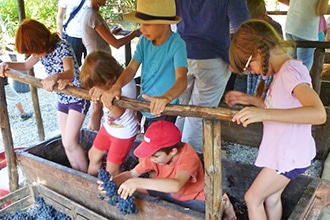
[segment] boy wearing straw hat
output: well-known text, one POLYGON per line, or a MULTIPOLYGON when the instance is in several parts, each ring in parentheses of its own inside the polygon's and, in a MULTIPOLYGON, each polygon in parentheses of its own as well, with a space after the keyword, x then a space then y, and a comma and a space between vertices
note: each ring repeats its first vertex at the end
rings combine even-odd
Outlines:
POLYGON ((150 102, 150 112, 142 112, 146 119, 144 129, 146 130, 152 122, 159 120, 165 120, 175 122, 177 116, 169 116, 161 115, 168 103, 174 104, 178 104, 178 96, 187 88, 187 60, 186 47, 185 43, 179 35, 171 31, 170 25, 178 23, 181 18, 176 15, 176 6, 174 0, 138 0, 137 5, 137 10, 130 13, 123 17, 127 20, 141 24, 140 31, 141 35, 132 59, 128 66, 122 73, 111 89, 103 93, 101 100, 106 107, 112 109, 112 100, 115 98, 119 99, 121 95, 121 91, 122 87, 132 80, 141 64, 142 64, 141 77, 141 89, 138 99, 150 102))

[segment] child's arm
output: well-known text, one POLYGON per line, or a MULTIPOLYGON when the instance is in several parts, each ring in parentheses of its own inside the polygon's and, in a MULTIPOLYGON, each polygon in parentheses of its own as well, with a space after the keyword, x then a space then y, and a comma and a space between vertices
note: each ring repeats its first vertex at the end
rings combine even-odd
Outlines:
POLYGON ((5 62, 1 63, 0 68, 0 76, 2 77, 6 76, 4 74, 6 70, 11 69, 21 72, 24 72, 30 70, 39 60, 38 58, 32 55, 24 62, 5 62))
POLYGON ((123 87, 124 86, 131 81, 134 77, 140 65, 141 64, 137 61, 132 59, 127 67, 121 74, 114 85, 108 90, 104 92, 101 98, 101 100, 106 107, 111 110, 113 107, 112 102, 114 98, 119 99, 120 99, 122 86, 123 87))
POLYGON ((42 80, 41 83, 43 84, 43 88, 48 91, 50 92, 53 91, 53 88, 55 84, 59 81, 59 86, 57 87, 61 90, 65 88, 72 80, 74 77, 74 62, 73 58, 63 58, 63 62, 64 70, 62 73, 56 73, 49 76, 42 80))
POLYGON ((320 16, 327 14, 329 14, 330 12, 330 6, 329 8, 328 0, 318 0, 316 11, 316 13, 320 16))
POLYGON ((178 67, 176 70, 176 81, 172 87, 164 94, 161 96, 157 97, 153 96, 149 96, 145 94, 142 95, 143 98, 150 101, 150 113, 158 117, 159 117, 164 110, 167 104, 169 103, 180 95, 186 89, 187 85, 187 68, 183 67, 178 67))
POLYGON ((133 31, 127 35, 124 36, 124 37, 117 39, 108 29, 105 25, 100 25, 95 28, 95 29, 100 36, 110 45, 118 49, 122 46, 128 43, 134 38, 138 36, 139 36, 140 33, 138 29, 133 31))
POLYGON ((273 121, 285 123, 300 124, 310 124, 315 125, 324 123, 326 120, 326 114, 324 106, 316 92, 306 83, 301 83, 294 88, 293 93, 298 99, 302 105, 302 107, 287 109, 263 109, 259 108, 247 107, 243 109, 234 115, 232 121, 236 121, 238 124, 242 124, 245 128, 250 123, 265 121, 273 121))
POLYGON ((120 194, 123 199, 125 199, 129 196, 132 196, 137 189, 153 190, 156 191, 168 193, 178 192, 187 182, 191 177, 191 176, 188 172, 184 171, 178 171, 175 177, 173 178, 161 178, 157 179, 143 178, 132 178, 128 179, 120 185, 119 189, 118 190, 118 194, 120 194))
POLYGON ((238 91, 228 91, 225 96, 225 102, 231 107, 237 104, 248 105, 253 105, 257 107, 264 108, 263 99, 238 91))

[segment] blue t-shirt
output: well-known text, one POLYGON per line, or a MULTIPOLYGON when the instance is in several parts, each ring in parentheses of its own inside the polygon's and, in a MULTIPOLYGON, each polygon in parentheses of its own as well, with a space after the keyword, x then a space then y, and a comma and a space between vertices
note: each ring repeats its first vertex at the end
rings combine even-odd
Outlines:
MULTIPOLYGON (((157 46, 153 45, 152 41, 148 40, 143 36, 141 35, 135 51, 132 58, 142 64, 141 77, 141 90, 140 94, 138 98, 143 101, 141 95, 144 94, 151 96, 161 96, 169 90, 174 84, 176 80, 176 76, 175 71, 178 67, 187 67, 187 60, 186 47, 185 43, 179 35, 175 33, 171 33, 170 37, 162 44, 157 46)), ((146 112, 142 113, 148 118, 154 118, 155 116, 146 112)), ((174 99, 170 104, 178 104, 178 99, 174 99)))
POLYGON ((187 50, 188 58, 193 59, 205 59, 222 58, 224 61, 229 62, 228 54, 230 42, 230 31, 229 24, 231 23, 232 27, 237 30, 240 24, 249 18, 249 13, 245 0, 176 0, 176 5, 177 15, 180 16, 182 20, 177 24, 177 31, 185 41, 187 45, 187 50))
MULTIPOLYGON (((79 67, 74 54, 73 50, 70 45, 69 43, 64 40, 60 40, 56 45, 54 50, 47 54, 44 58, 40 58, 40 60, 45 69, 46 72, 48 76, 58 73, 63 73, 64 71, 63 59, 66 58, 73 58, 74 60, 74 79, 72 80, 72 84, 77 87, 81 87, 79 75, 80 74, 79 67)), ((75 103, 83 99, 78 98, 77 97, 57 92, 59 102, 64 104, 75 103)))

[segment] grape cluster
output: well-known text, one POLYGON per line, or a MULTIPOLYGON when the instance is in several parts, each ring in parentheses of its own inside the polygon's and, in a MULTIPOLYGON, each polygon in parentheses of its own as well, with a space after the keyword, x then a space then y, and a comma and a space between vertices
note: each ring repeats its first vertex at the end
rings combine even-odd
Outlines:
MULTIPOLYGON (((117 192, 118 188, 115 182, 111 180, 110 181, 110 176, 108 172, 104 169, 100 169, 98 172, 98 179, 102 181, 103 182, 102 187, 106 192, 106 196, 109 198, 108 203, 114 207, 117 203, 117 207, 121 214, 125 215, 130 214, 137 214, 138 210, 134 204, 135 196, 130 196, 126 199, 122 199, 118 193, 117 192)), ((103 198, 99 194, 99 198, 102 200, 104 199, 104 195, 103 198)))
POLYGON ((34 205, 35 206, 24 211, 18 211, 12 214, 6 214, 0 217, 1 220, 70 220, 72 219, 63 213, 58 211, 52 206, 45 203, 43 198, 41 197, 36 197, 34 205))

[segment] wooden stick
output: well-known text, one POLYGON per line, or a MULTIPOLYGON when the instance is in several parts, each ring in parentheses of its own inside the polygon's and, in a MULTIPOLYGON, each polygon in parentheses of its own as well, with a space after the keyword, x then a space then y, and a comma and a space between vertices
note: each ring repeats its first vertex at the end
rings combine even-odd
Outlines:
MULTIPOLYGON (((232 109, 219 107, 208 107, 189 105, 169 105, 165 107, 165 111, 162 113, 166 115, 171 115, 187 117, 195 117, 231 121, 232 117, 237 111, 232 109)), ((114 100, 114 105, 135 110, 149 112, 149 104, 150 103, 124 97, 119 100, 114 100)), ((13 72, 7 71, 5 75, 23 83, 31 84, 33 86, 40 88, 42 88, 41 79, 36 78, 28 75, 17 72, 13 72)), ((90 98, 87 90, 79 88, 72 86, 68 86, 63 90, 59 90, 57 86, 53 87, 55 92, 59 92, 90 100, 90 98)))

